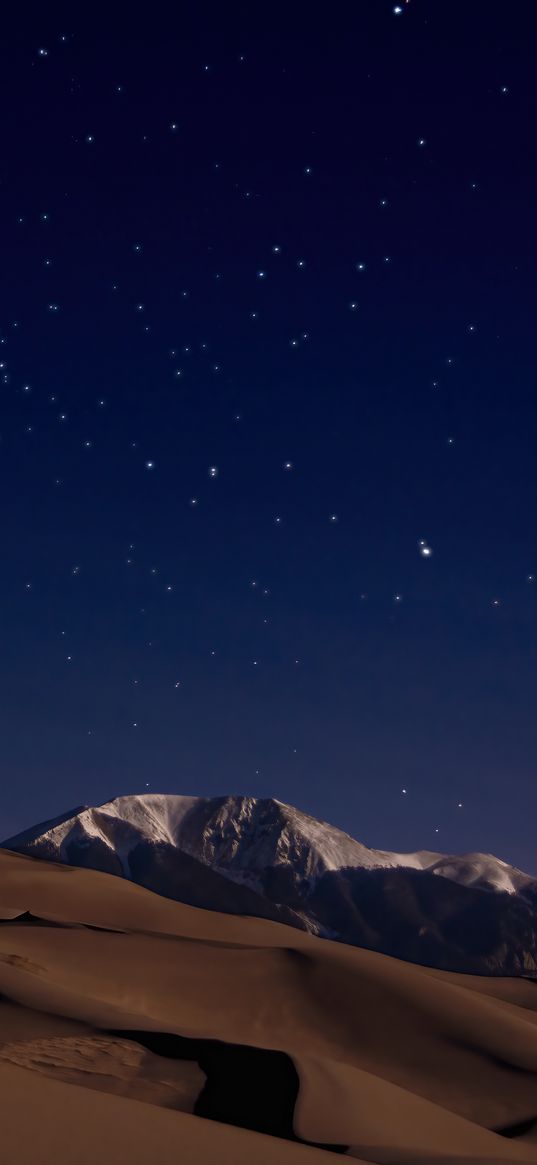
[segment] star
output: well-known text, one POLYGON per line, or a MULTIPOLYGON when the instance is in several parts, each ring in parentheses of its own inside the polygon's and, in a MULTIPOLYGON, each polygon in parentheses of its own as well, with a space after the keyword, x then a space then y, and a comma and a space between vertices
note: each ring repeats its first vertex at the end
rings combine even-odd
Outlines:
POLYGON ((213 465, 209 467, 208 473, 210 478, 215 479, 218 475, 219 472, 218 467, 213 465))

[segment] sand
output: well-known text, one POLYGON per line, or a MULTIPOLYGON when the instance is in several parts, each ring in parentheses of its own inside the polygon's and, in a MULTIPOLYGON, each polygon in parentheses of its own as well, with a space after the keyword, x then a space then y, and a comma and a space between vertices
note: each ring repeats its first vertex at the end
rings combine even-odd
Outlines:
POLYGON ((338 1152, 378 1165, 480 1165, 537 1160, 537 1022, 537 984, 526 980, 488 979, 428 970, 371 952, 322 940, 274 922, 216 914, 175 903, 113 876, 46 863, 0 851, 0 1098, 1 1142, 6 1161, 30 1163, 117 1161, 303 1163, 334 1160, 338 1152))

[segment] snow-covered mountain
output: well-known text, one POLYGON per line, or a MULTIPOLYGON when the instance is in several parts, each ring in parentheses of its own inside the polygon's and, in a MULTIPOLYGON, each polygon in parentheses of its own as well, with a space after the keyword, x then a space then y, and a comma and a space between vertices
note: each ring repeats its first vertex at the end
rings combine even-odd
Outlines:
POLYGON ((131 879, 163 895, 207 908, 272 918, 327 936, 442 966, 480 970, 533 969, 537 922, 537 880, 491 855, 476 853, 457 856, 425 851, 407 854, 369 849, 340 830, 279 801, 241 796, 210 798, 150 794, 117 798, 101 806, 81 808, 36 826, 4 842, 3 847, 34 856, 97 869, 131 879))

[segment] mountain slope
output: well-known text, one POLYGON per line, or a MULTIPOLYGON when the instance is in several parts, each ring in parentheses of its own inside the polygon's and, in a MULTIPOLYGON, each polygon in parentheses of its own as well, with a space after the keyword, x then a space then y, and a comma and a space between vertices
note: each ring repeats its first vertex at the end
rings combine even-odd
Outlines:
POLYGON ((460 857, 425 851, 403 855, 368 848, 341 831, 276 800, 245 797, 203 798, 165 795, 120 797, 99 807, 82 808, 36 826, 2 843, 6 849, 123 876, 163 895, 200 907, 278 920, 321 935, 447 969, 492 973, 537 972, 537 881, 492 855, 470 854, 460 857))

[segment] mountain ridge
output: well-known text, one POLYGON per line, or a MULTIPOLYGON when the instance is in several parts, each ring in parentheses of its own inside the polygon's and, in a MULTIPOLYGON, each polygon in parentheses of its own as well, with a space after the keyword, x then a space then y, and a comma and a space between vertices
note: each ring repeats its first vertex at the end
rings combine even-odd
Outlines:
POLYGON ((278 920, 318 935, 449 969, 494 973, 537 972, 537 880, 490 854, 449 855, 426 850, 406 854, 369 848, 337 828, 276 799, 243 796, 201 797, 154 793, 118 797, 99 806, 80 807, 39 824, 2 842, 2 848, 128 878, 162 895, 205 908, 278 920))

